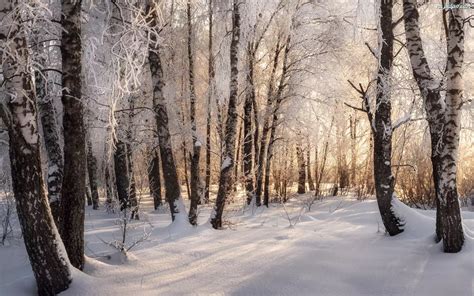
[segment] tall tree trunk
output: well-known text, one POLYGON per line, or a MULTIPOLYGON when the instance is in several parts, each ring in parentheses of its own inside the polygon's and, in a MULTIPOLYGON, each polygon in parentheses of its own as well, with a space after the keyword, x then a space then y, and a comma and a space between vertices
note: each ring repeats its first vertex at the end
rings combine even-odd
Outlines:
POLYGON ((272 64, 272 68, 269 80, 267 96, 267 103, 262 130, 262 133, 258 155, 257 171, 256 178, 256 205, 259 206, 261 205, 261 198, 263 186, 263 182, 265 165, 265 154, 267 150, 268 133, 270 132, 270 123, 272 112, 274 97, 274 89, 275 77, 278 66, 279 57, 281 50, 280 39, 280 35, 278 35, 278 39, 276 47, 272 64))
MULTIPOLYGON (((458 252, 462 247, 464 238, 456 186, 456 157, 457 152, 459 127, 457 123, 459 116, 457 111, 455 110, 460 103, 459 97, 462 92, 462 75, 459 71, 462 66, 464 50, 464 36, 462 24, 462 9, 451 9, 449 25, 446 29, 448 44, 448 57, 446 67, 447 87, 446 100, 442 99, 440 91, 442 83, 434 78, 424 52, 422 39, 420 34, 419 15, 415 0, 403 0, 406 38, 413 74, 422 95, 431 137, 431 157, 437 206, 436 227, 437 242, 442 239, 445 252, 458 252), (443 222, 449 220, 449 229, 445 231, 443 222), (444 162, 442 156, 446 156, 444 162), (443 172, 445 168, 449 170, 443 172)), ((461 1, 451 1, 450 4, 458 5, 461 1)))
MULTIPOLYGON (((182 199, 177 171, 172 148, 171 137, 169 129, 168 116, 166 104, 166 100, 163 93, 164 83, 163 73, 156 34, 150 34, 151 42, 149 42, 148 57, 153 86, 153 106, 155 114, 159 144, 163 176, 165 188, 165 197, 170 206, 171 217, 173 221, 179 216, 181 221, 186 215, 185 207, 182 199)), ((147 15, 149 16, 148 23, 151 28, 156 28, 157 10, 153 7, 154 3, 150 0, 147 3, 147 15)))
POLYGON ((151 160, 149 161, 148 170, 149 187, 151 196, 153 197, 154 209, 156 210, 160 207, 162 203, 161 186, 160 163, 159 155, 154 149, 151 155, 151 160))
POLYGON ((189 216, 189 222, 193 225, 197 225, 197 209, 201 199, 201 190, 200 167, 199 168, 201 144, 197 137, 196 108, 196 97, 194 81, 194 59, 192 51, 192 31, 191 8, 191 0, 187 0, 187 7, 188 42, 189 79, 190 107, 190 114, 192 138, 193 150, 190 154, 191 172, 191 188, 189 216))
POLYGON ((392 236, 396 235, 403 232, 403 222, 397 217, 392 205, 392 201, 394 192, 394 180, 391 167, 392 141, 391 100, 391 75, 393 63, 393 44, 394 38, 393 34, 392 13, 393 4, 392 0, 380 0, 380 7, 381 11, 380 18, 381 41, 379 45, 381 49, 377 81, 376 106, 374 117, 374 172, 376 196, 379 209, 386 231, 392 236))
POLYGON ((205 204, 209 203, 209 192, 211 177, 211 134, 212 118, 211 105, 213 94, 213 90, 215 77, 214 66, 213 41, 213 0, 209 0, 208 4, 209 6, 209 39, 208 50, 209 54, 208 69, 208 80, 209 78, 208 86, 207 109, 206 136, 206 174, 205 179, 204 202, 205 204))
POLYGON ((82 0, 62 0, 62 41, 61 46, 63 79, 62 80, 63 94, 62 98, 63 108, 64 160, 64 175, 61 200, 61 236, 64 242, 67 253, 72 265, 82 271, 84 264, 84 211, 86 180, 86 148, 81 87, 82 87, 81 74, 82 67, 81 62, 81 8, 82 0))
POLYGON ((285 48, 282 65, 282 69, 277 90, 275 94, 274 102, 272 108, 271 114, 272 118, 271 117, 272 122, 270 128, 270 138, 268 144, 266 155, 265 170, 265 178, 264 199, 264 203, 268 208, 269 198, 270 172, 271 164, 273 157, 273 149, 276 133, 276 129, 279 124, 279 113, 281 104, 284 98, 283 93, 286 88, 287 84, 286 85, 288 70, 288 63, 290 47, 291 36, 291 32, 289 32, 285 44, 285 48))
POLYGON ((87 142, 87 165, 89 181, 90 191, 91 189, 92 205, 94 210, 97 210, 99 206, 98 179, 97 172, 97 162, 96 158, 93 153, 91 140, 89 139, 87 142))
POLYGON ((243 124, 244 128, 243 157, 243 166, 245 182, 245 187, 247 199, 247 203, 249 206, 255 197, 254 186, 253 161, 253 148, 252 119, 253 102, 255 99, 255 91, 253 83, 254 68, 254 64, 252 51, 253 45, 249 42, 247 49, 247 64, 248 68, 247 79, 247 86, 245 95, 243 124))
POLYGON ((463 79, 464 45, 464 8, 460 7, 465 3, 461 0, 451 0, 450 4, 454 7, 449 14, 447 46, 448 57, 447 58, 446 77, 447 81, 446 88, 446 107, 444 116, 445 120, 444 130, 442 138, 443 148, 441 151, 441 169, 439 189, 440 195, 441 225, 443 225, 441 233, 445 252, 452 253, 459 252, 462 248, 464 241, 464 234, 462 224, 462 220, 458 195, 456 175, 457 175, 457 165, 461 121, 461 115, 460 111, 462 102, 462 98, 464 90, 463 79))
POLYGON ((24 30, 18 25, 22 19, 18 10, 13 14, 14 5, 13 1, 5 1, 0 4, 0 17, 5 25, 0 30, 0 44, 9 45, 1 49, 7 52, 2 63, 5 87, 5 104, 0 104, 0 116, 8 128, 9 140, 9 149, 13 187, 19 221, 21 226, 25 245, 36 281, 39 295, 55 295, 67 289, 72 279, 67 256, 61 252, 63 245, 58 233, 49 207, 42 176, 39 138, 37 120, 36 99, 27 41, 24 30), (10 42, 6 43, 8 35, 10 42))
POLYGON ((231 68, 230 85, 230 91, 226 126, 224 154, 224 159, 221 168, 219 183, 219 187, 216 202, 213 213, 211 217, 211 223, 214 229, 218 229, 222 227, 222 217, 226 199, 231 189, 232 170, 234 165, 234 158, 236 131, 237 119, 238 80, 238 55, 240 35, 240 23, 239 0, 233 0, 232 25, 232 36, 230 50, 230 64, 231 68))

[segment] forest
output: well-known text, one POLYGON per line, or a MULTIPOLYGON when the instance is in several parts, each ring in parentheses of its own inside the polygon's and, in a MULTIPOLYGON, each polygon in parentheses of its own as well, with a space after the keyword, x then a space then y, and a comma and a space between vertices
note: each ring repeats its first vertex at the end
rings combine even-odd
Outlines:
POLYGON ((463 0, 0 0, 0 295, 250 295, 352 295, 356 296, 423 295, 474 296, 474 2, 463 0))

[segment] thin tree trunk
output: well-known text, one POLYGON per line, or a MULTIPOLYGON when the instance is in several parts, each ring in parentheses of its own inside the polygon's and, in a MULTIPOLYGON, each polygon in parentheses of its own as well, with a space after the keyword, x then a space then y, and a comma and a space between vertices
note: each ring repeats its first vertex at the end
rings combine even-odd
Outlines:
POLYGON ((190 152, 191 174, 191 188, 189 216, 189 222, 193 225, 197 225, 197 209, 201 199, 201 188, 200 167, 199 168, 201 144, 197 137, 196 108, 196 97, 194 81, 194 60, 192 50, 192 33, 191 10, 191 0, 187 0, 187 7, 188 42, 189 79, 190 105, 190 115, 193 149, 191 154, 190 152))
POLYGON ((311 173, 312 169, 311 162, 311 149, 310 145, 308 145, 307 152, 307 178, 310 192, 315 190, 314 182, 311 173))
POLYGON ((296 149, 297 154, 298 172, 298 194, 304 194, 306 191, 306 184, 305 186, 306 180, 306 170, 304 158, 304 152, 300 144, 297 144, 296 149))
POLYGON ((281 51, 280 42, 280 36, 279 34, 272 65, 272 68, 269 80, 267 98, 267 103, 263 126, 262 133, 258 155, 257 171, 256 178, 256 205, 259 206, 261 205, 261 197, 262 193, 263 185, 265 158, 265 154, 267 150, 268 133, 270 132, 270 123, 273 106, 274 97, 274 89, 275 77, 278 66, 279 56, 281 51))
POLYGON ((237 128, 239 131, 237 139, 236 147, 235 162, 234 169, 233 188, 234 192, 236 192, 238 188, 237 189, 239 178, 239 165, 236 165, 241 162, 240 157, 241 159, 242 136, 243 132, 243 125, 239 124, 239 121, 237 124, 237 128))
POLYGON ((62 97, 63 109, 64 159, 64 175, 61 198, 61 236, 64 242, 67 253, 72 265, 82 271, 84 264, 84 210, 86 182, 86 146, 83 114, 81 70, 81 6, 82 0, 62 0, 62 41, 61 45, 62 63, 62 81, 63 93, 62 97))
POLYGON ((350 119, 350 127, 351 149, 351 164, 350 183, 352 187, 356 186, 356 175, 357 153, 357 118, 351 116, 350 119))
MULTIPOLYGON (((247 49, 247 67, 248 65, 247 84, 244 106, 244 116, 243 121, 244 131, 243 154, 243 166, 245 182, 245 186, 247 199, 247 204, 250 205, 255 196, 254 188, 253 157, 253 148, 252 119, 253 102, 255 99, 255 91, 253 83, 254 68, 254 64, 252 50, 253 45, 249 42, 247 49)), ((258 129, 257 125, 255 128, 258 129)))
POLYGON ((0 40, 4 45, 8 36, 12 39, 4 49, 7 54, 2 62, 5 92, 5 105, 0 106, 0 116, 8 128, 9 140, 9 149, 13 190, 16 202, 18 216, 25 245, 36 281, 39 295, 55 295, 67 289, 72 279, 71 272, 66 254, 62 253, 63 244, 59 235, 49 208, 42 175, 39 138, 37 120, 36 99, 32 73, 25 33, 19 25, 21 18, 18 10, 13 14, 14 5, 10 0, 0 4, 0 18, 5 22, 3 28, 0 28, 0 40))
POLYGON ((89 181, 89 184, 91 192, 92 205, 94 210, 97 210, 99 207, 99 200, 98 185, 97 166, 97 162, 96 158, 93 153, 92 146, 90 139, 87 142, 87 165, 89 181))
POLYGON ((226 126, 225 140, 224 155, 225 157, 222 164, 219 181, 219 187, 216 202, 213 213, 211 217, 211 223, 214 229, 218 229, 222 227, 222 217, 226 199, 231 190, 232 169, 234 165, 234 158, 236 131, 237 120, 238 78, 238 55, 240 35, 240 23, 239 0, 233 0, 232 25, 232 37, 230 49, 230 62, 231 68, 230 87, 230 91, 228 107, 228 112, 226 126))
POLYGON ((209 39, 208 50, 209 54, 208 71, 209 80, 208 85, 207 111, 206 134, 206 171, 205 182, 204 203, 207 204, 209 203, 209 195, 211 176, 211 134, 212 118, 211 105, 213 94, 213 89, 215 77, 214 66, 213 41, 213 1, 209 0, 209 39))

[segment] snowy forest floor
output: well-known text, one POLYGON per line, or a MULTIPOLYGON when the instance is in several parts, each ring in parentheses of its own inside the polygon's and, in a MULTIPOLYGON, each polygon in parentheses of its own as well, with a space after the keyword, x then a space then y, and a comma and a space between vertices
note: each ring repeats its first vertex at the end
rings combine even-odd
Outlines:
MULTIPOLYGON (((210 207, 201 207, 199 226, 195 228, 176 225, 169 226, 169 213, 164 209, 154 211, 148 198, 142 202, 141 221, 132 221, 127 234, 128 245, 139 239, 146 233, 150 234, 146 240, 132 248, 126 260, 122 260, 117 251, 105 243, 121 239, 121 233, 116 214, 107 214, 103 209, 94 211, 88 207, 86 214, 86 274, 75 271, 72 287, 60 295, 326 295, 330 296, 347 295, 379 296, 398 295, 439 295, 474 296, 474 212, 463 211, 466 243, 460 254, 443 254, 440 244, 433 243, 434 212, 410 209, 397 201, 397 210, 406 220, 405 232, 393 238, 384 234, 375 200, 358 201, 350 197, 331 197, 315 203, 310 212, 301 213, 303 201, 308 195, 291 198, 285 209, 280 204, 272 204, 269 209, 263 207, 253 212, 240 210, 237 205, 227 212, 228 227, 224 230, 214 231, 208 223, 210 207), (291 228, 288 217, 298 224, 291 228)), ((35 284, 26 252, 20 239, 13 239, 8 246, 0 247, 0 295, 35 295, 35 284)))

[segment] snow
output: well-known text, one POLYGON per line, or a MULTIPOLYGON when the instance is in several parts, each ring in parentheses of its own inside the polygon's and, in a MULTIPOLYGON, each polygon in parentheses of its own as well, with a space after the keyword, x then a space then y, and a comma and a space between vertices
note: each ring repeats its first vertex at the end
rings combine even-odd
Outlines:
MULTIPOLYGON (((115 222, 117 217, 102 210, 94 211, 88 208, 86 212, 86 274, 73 269, 73 281, 71 287, 60 295, 326 295, 330 296, 347 295, 375 296, 394 295, 440 295, 473 296, 474 250, 473 246, 474 212, 462 211, 466 230, 466 244, 459 254, 446 254, 442 252, 442 245, 434 243, 434 211, 413 210, 394 198, 393 207, 406 223, 405 232, 395 237, 385 236, 375 200, 359 201, 350 197, 333 197, 314 203, 312 211, 300 214, 303 201, 310 196, 299 196, 291 199, 286 205, 287 215, 281 205, 271 204, 269 209, 260 206, 254 215, 237 205, 229 205, 224 218, 231 222, 232 228, 224 230, 213 230, 208 222, 211 206, 200 207, 198 227, 176 225, 185 222, 178 219, 170 225, 169 213, 165 208, 154 212, 151 199, 145 199, 140 221, 131 221, 127 240, 132 241, 143 234, 144 227, 151 231, 149 239, 136 246, 127 256, 125 260, 103 242, 120 236, 120 229, 115 222), (289 218, 301 220, 294 227, 290 227, 289 218)), ((18 241, 7 247, 0 247, 0 295, 35 295, 35 283, 22 242, 18 241)))
POLYGON ((229 167, 232 163, 232 159, 228 156, 226 156, 226 157, 223 161, 221 167, 221 171, 229 167))

